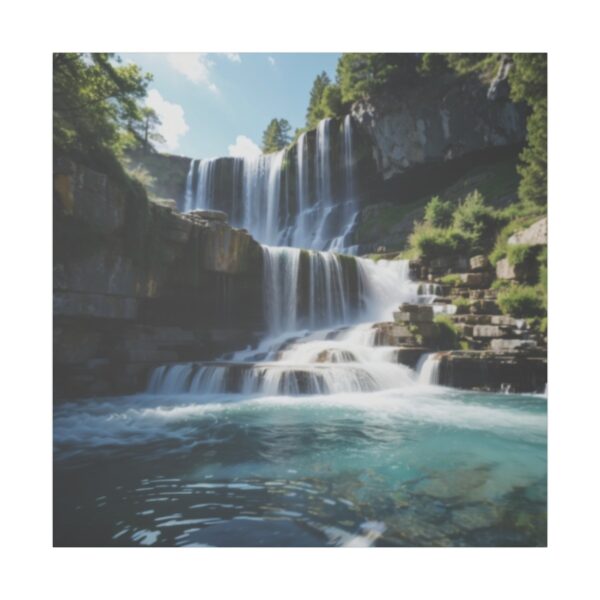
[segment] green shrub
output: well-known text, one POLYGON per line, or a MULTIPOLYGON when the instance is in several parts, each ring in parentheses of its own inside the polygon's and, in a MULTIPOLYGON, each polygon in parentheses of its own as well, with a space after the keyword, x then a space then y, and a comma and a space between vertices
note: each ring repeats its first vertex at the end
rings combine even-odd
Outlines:
POLYGON ((547 335, 547 317, 536 317, 528 319, 528 324, 530 328, 534 333, 538 333, 542 335, 547 335))
POLYGON ((459 274, 447 274, 440 278, 440 282, 443 284, 455 287, 461 286, 462 280, 459 274))
POLYGON ((539 266, 539 270, 538 281, 545 293, 547 292, 547 247, 544 247, 537 257, 538 262, 539 266))
POLYGON ((453 299, 453 304, 457 307, 456 314, 468 314, 469 310, 471 304, 469 300, 465 298, 460 297, 453 299))
POLYGON ((455 211, 453 221, 453 229, 468 234, 471 241, 471 246, 470 251, 473 253, 485 253, 489 251, 492 245, 498 230, 505 222, 500 213, 491 207, 485 205, 484 199, 480 192, 476 190, 466 196, 455 211))
POLYGON ((495 290, 502 290, 507 288, 512 287, 513 283, 509 280, 501 279, 498 279, 494 280, 490 287, 495 290))
POLYGON ((498 295, 497 302, 503 314, 509 314, 517 318, 536 317, 542 317, 546 315, 544 295, 539 287, 518 285, 502 290, 498 295))
POLYGON ((519 279, 531 285, 536 284, 540 282, 540 263, 539 258, 540 254, 543 250, 543 247, 538 245, 511 244, 507 246, 507 257, 510 264, 519 270, 519 279))
POLYGON ((443 350, 460 349, 460 336, 452 320, 446 315, 438 315, 433 319, 437 330, 437 334, 436 338, 438 349, 443 350))
POLYGON ((438 258, 444 256, 453 256, 461 254, 468 254, 470 246, 470 239, 460 231, 435 227, 427 223, 417 223, 409 239, 409 246, 417 251, 418 256, 428 259, 438 258))
POLYGON ((510 264, 517 267, 525 267, 531 264, 536 264, 540 249, 538 246, 534 246, 522 244, 510 244, 507 249, 507 257, 510 264))
POLYGON ((437 196, 433 196, 425 208, 425 222, 435 227, 448 228, 452 224, 455 207, 453 203, 449 201, 443 201, 437 196))

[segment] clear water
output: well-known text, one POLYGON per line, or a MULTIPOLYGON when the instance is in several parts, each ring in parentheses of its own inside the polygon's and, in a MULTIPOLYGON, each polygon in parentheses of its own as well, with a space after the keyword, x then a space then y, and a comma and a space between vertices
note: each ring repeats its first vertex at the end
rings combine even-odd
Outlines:
POLYGON ((376 392, 302 396, 184 395, 143 395, 88 400, 57 406, 54 417, 54 542, 60 546, 541 546, 546 545, 546 398, 536 396, 479 394, 418 384, 376 392))

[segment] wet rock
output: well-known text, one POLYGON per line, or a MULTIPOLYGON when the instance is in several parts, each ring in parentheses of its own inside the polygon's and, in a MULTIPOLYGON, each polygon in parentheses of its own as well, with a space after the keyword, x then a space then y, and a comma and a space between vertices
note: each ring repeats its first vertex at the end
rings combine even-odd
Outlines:
POLYGON ((510 55, 503 55, 496 75, 489 87, 487 93, 487 99, 491 101, 508 101, 510 94, 510 87, 508 79, 509 74, 513 67, 513 62, 510 55))
POLYGON ((439 378, 439 384, 466 389, 476 389, 494 391, 500 391, 509 385, 511 390, 516 393, 535 392, 543 392, 547 381, 547 361, 545 353, 532 349, 528 352, 500 352, 471 350, 467 351, 451 351, 440 353, 439 378))

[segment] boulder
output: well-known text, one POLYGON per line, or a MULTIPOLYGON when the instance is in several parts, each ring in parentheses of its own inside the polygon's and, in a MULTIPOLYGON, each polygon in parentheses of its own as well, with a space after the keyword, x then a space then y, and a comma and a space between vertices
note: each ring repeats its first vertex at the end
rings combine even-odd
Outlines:
POLYGON ((491 282, 491 278, 489 274, 481 272, 474 273, 464 273, 460 274, 461 281, 463 286, 470 288, 484 288, 488 286, 491 282))
POLYGON ((514 266, 510 264, 508 258, 503 258, 497 262, 496 267, 496 275, 498 279, 511 280, 516 279, 516 275, 514 266))
POLYGON ((547 217, 545 217, 534 223, 529 227, 514 234, 508 238, 508 244, 513 245, 519 244, 526 245, 547 245, 548 241, 548 226, 547 217))
POLYGON ((432 322, 434 314, 433 311, 433 307, 429 305, 413 305, 405 303, 400 306, 400 311, 394 313, 394 319, 396 322, 409 323, 421 323, 432 322))
POLYGON ((497 325, 474 325, 473 330, 472 337, 477 338, 500 338, 506 336, 505 330, 497 325))
POLYGON ((488 269, 490 265, 489 261, 486 256, 482 255, 478 255, 471 258, 469 262, 470 266, 470 270, 476 272, 484 271, 488 269))
POLYGON ((440 361, 438 375, 438 384, 467 389, 476 389, 494 391, 500 391, 510 387, 511 391, 521 393, 540 392, 544 390, 547 380, 547 360, 544 355, 535 353, 532 348, 529 355, 523 351, 513 352, 469 351, 452 351, 439 353, 440 361))
POLYGON ((497 303, 492 300, 476 300, 471 303, 469 309, 472 314, 492 315, 496 315, 500 313, 500 310, 497 303))
POLYGON ((521 339, 492 339, 490 343, 490 349, 495 352, 512 352, 534 348, 537 346, 535 340, 521 339))

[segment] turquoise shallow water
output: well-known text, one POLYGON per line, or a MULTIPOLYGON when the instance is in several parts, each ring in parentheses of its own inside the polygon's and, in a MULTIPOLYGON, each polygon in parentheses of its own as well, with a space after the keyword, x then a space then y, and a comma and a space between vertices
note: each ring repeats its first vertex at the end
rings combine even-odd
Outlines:
POLYGON ((546 545, 546 398, 534 396, 470 393, 433 386, 416 386, 370 393, 288 397, 192 396, 135 396, 91 400, 56 406, 54 418, 54 544, 61 546, 534 546, 546 545))

